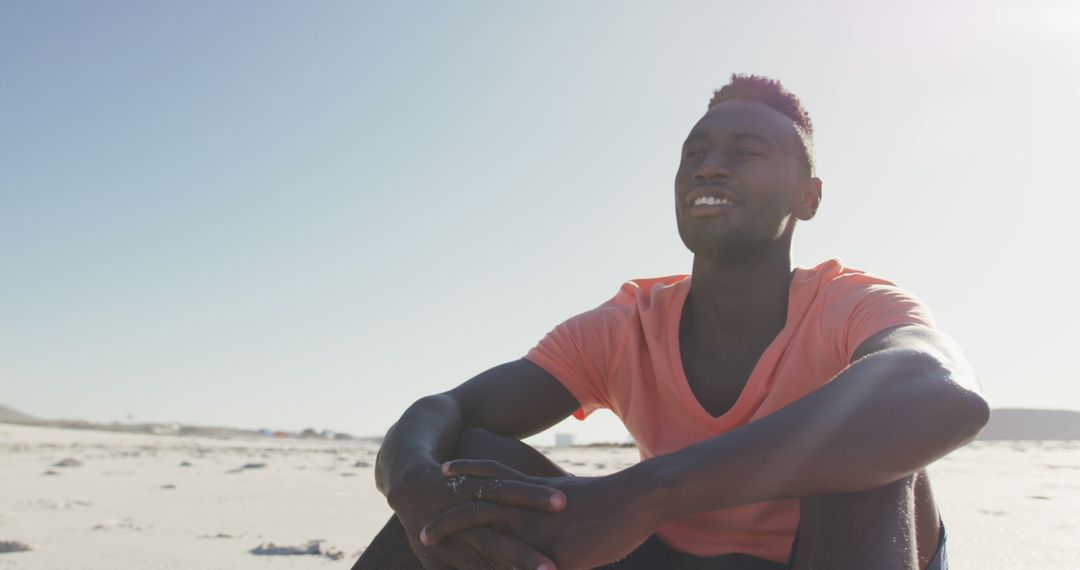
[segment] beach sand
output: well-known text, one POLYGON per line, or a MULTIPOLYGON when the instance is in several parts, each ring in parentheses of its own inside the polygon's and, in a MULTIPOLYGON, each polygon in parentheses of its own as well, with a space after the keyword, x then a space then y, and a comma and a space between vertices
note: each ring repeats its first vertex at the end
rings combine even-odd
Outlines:
MULTIPOLYGON (((21 543, 31 550, 0 553, 0 569, 46 569, 51 570, 208 569, 348 568, 391 513, 373 483, 374 442, 259 438, 220 439, 129 434, 0 424, 0 545, 21 543), (308 547, 311 540, 322 540, 312 549, 325 554, 287 556, 252 554, 257 547, 308 547)), ((977 442, 930 466, 932 482, 949 532, 950 563, 953 568, 1076 570, 1080 564, 1080 442, 977 442)), ((577 447, 543 450, 568 470, 584 475, 609 473, 637 461, 636 449, 612 447, 577 447)))

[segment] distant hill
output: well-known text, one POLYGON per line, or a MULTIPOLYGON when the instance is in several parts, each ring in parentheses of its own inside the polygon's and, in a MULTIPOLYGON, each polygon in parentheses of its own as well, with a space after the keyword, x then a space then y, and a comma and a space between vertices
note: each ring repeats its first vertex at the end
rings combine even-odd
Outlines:
POLYGON ((1080 440, 1080 412, 1060 410, 1020 409, 1004 409, 992 409, 990 420, 977 439, 987 441, 1032 440, 1080 440))
POLYGON ((38 423, 37 419, 7 406, 0 404, 0 423, 38 423))

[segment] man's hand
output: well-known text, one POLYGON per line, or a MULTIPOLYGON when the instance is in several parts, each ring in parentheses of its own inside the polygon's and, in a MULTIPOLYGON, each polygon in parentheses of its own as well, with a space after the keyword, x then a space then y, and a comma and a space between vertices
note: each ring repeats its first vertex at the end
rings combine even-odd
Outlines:
POLYGON ((445 512, 478 504, 497 506, 523 513, 556 512, 566 507, 567 499, 562 491, 521 480, 491 480, 444 473, 438 464, 433 463, 428 466, 412 469, 388 490, 388 502, 405 529, 412 549, 426 568, 437 570, 453 568, 509 568, 545 570, 557 570, 552 560, 518 538, 494 528, 470 528, 436 544, 430 540, 421 543, 421 530, 445 512))
POLYGON ((451 479, 462 476, 485 479, 491 486, 505 486, 514 483, 559 489, 565 493, 567 501, 565 510, 544 512, 511 507, 504 501, 499 504, 485 501, 462 504, 443 513, 428 523, 422 532, 424 544, 441 546, 476 528, 491 527, 509 533, 550 556, 561 570, 570 570, 594 568, 623 558, 646 540, 660 523, 659 513, 648 506, 648 499, 623 476, 542 478, 530 477, 497 462, 489 461, 455 460, 444 465, 444 473, 451 479))

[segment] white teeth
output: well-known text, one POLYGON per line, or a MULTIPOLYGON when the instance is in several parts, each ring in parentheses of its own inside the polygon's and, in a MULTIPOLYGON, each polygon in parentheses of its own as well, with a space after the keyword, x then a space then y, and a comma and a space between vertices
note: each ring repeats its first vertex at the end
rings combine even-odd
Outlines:
POLYGON ((709 196, 698 197, 694 202, 692 206, 707 205, 713 206, 718 205, 735 205, 731 200, 724 198, 720 198, 709 196))

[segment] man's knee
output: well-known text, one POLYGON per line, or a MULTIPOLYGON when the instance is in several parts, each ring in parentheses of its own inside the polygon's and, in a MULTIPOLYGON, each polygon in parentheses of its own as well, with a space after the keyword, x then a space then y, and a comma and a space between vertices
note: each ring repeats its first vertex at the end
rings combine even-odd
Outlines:
MULTIPOLYGON (((914 523, 914 491, 916 475, 911 475, 881 487, 859 492, 831 494, 805 498, 802 503, 804 521, 800 522, 800 534, 805 528, 808 541, 804 546, 800 544, 799 561, 813 567, 844 568, 915 568, 917 550, 914 523)), ((807 567, 797 563, 796 568, 807 567)))
POLYGON ((480 459, 497 461, 528 475, 550 477, 563 476, 567 473, 557 466, 541 453, 520 440, 500 435, 482 428, 468 428, 460 434, 454 457, 458 459, 480 459))
POLYGON ((480 428, 470 428, 462 431, 453 456, 459 459, 489 459, 492 454, 505 444, 501 441, 502 437, 488 430, 480 428))

